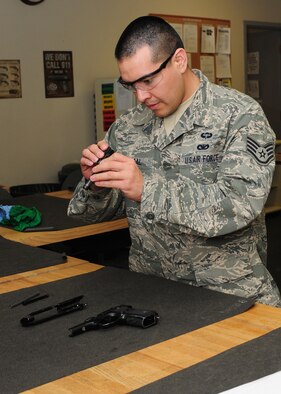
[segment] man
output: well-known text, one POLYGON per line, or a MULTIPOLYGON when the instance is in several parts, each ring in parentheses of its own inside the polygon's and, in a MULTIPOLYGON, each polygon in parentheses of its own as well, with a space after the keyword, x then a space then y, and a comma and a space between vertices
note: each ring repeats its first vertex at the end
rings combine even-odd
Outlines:
POLYGON ((130 270, 159 276, 193 285, 240 296, 253 297, 259 302, 280 307, 280 295, 275 283, 266 268, 266 233, 263 210, 270 188, 275 164, 274 157, 275 137, 259 105, 249 97, 234 90, 211 84, 201 72, 189 69, 187 56, 180 38, 173 28, 160 17, 145 16, 136 19, 124 30, 116 46, 115 53, 120 73, 119 82, 125 87, 134 91, 139 105, 120 117, 111 127, 104 140, 83 149, 81 167, 84 177, 78 186, 70 203, 68 213, 91 222, 114 219, 127 215, 132 243, 130 253, 130 270), (109 145, 116 153, 96 165, 109 145), (82 187, 89 178, 93 183, 89 191, 82 187))

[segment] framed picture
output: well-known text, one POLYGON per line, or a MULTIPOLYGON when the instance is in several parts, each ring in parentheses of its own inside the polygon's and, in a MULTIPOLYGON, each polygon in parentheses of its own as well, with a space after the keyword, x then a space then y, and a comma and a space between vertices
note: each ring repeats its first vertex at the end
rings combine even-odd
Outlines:
POLYGON ((22 96, 21 79, 20 60, 0 60, 0 98, 21 98, 22 96))

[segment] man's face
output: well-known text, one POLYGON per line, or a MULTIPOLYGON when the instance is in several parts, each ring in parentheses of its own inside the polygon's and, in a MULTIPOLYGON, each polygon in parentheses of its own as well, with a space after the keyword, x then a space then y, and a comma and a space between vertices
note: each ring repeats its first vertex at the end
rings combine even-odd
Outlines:
MULTIPOLYGON (((138 87, 138 83, 135 84, 136 89, 135 94, 139 102, 143 103, 154 112, 157 117, 165 117, 175 112, 178 107, 185 99, 185 87, 183 77, 182 69, 179 68, 175 59, 177 55, 177 50, 165 67, 158 73, 154 77, 158 82, 151 90, 143 90, 138 87)), ((152 55, 150 47, 146 46, 142 46, 135 54, 130 57, 127 57, 118 62, 121 79, 126 82, 130 82, 138 80, 144 76, 154 72, 166 59, 161 60, 159 63, 153 63, 151 59, 152 55)))

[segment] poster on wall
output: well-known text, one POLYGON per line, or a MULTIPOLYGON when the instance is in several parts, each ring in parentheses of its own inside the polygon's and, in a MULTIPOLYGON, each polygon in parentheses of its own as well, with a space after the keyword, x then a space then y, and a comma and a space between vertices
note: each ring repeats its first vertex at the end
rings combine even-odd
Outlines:
POLYGON ((260 61, 259 56, 259 52, 249 52, 247 55, 247 74, 250 75, 258 75, 259 73, 259 67, 260 61))
POLYGON ((72 51, 43 51, 44 70, 45 82, 45 94, 46 98, 52 98, 73 97, 74 95, 73 68, 72 51))
POLYGON ((21 77, 20 64, 20 60, 0 60, 0 98, 22 98, 21 77))

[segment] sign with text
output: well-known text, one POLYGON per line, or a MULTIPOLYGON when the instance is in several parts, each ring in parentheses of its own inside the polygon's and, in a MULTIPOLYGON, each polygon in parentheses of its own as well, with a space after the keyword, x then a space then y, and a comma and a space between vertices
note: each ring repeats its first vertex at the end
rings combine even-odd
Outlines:
POLYGON ((43 51, 44 68, 45 82, 45 92, 46 98, 52 98, 71 97, 75 96, 74 95, 73 68, 72 53, 71 51, 43 51))

